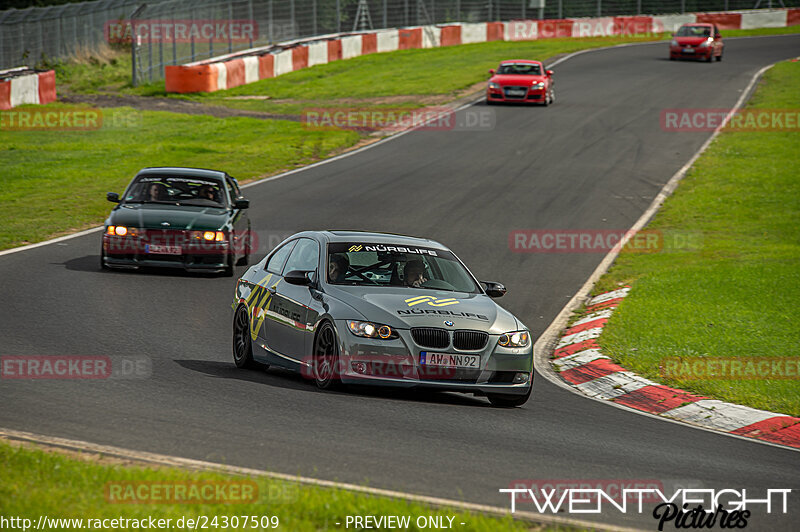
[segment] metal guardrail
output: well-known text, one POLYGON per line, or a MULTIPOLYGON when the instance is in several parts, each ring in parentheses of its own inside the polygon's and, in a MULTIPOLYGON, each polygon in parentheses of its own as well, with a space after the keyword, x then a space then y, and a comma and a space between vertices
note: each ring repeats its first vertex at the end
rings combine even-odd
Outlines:
POLYGON ((108 47, 130 49, 130 39, 109 38, 109 27, 116 29, 130 21, 148 30, 157 27, 161 31, 194 21, 203 24, 252 21, 252 35, 225 35, 224 31, 214 31, 212 36, 188 24, 189 30, 183 39, 167 38, 162 34, 156 37, 149 33, 137 39, 137 76, 142 83, 163 79, 164 65, 182 64, 257 46, 339 32, 454 22, 477 22, 534 18, 546 19, 754 9, 759 8, 800 6, 800 0, 481 0, 170 0, 151 2, 144 0, 99 0, 0 12, 0 69, 26 65, 35 65, 73 57, 89 57, 108 47))

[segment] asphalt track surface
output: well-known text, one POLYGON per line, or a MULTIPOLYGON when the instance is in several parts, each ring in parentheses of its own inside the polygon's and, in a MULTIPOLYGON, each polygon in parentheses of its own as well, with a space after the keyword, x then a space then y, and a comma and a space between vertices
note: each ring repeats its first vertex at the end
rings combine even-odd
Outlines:
MULTIPOLYGON (((485 399, 453 394, 371 391, 324 393, 303 379, 274 371, 236 370, 230 355, 232 279, 177 274, 102 272, 98 267, 100 236, 95 234, 0 257, 0 354, 149 356, 153 363, 151 378, 110 381, 0 381, 0 427, 117 446, 505 507, 510 503, 498 490, 519 479, 654 479, 669 487, 747 488, 761 495, 768 488, 800 488, 800 460, 795 452, 640 416, 566 392, 538 376, 533 397, 522 409, 492 409, 485 399)), ((501 303, 524 320, 538 337, 602 259, 602 254, 516 254, 509 251, 508 234, 515 229, 628 229, 670 177, 691 157, 710 134, 663 132, 658 119, 664 108, 722 108, 732 106, 760 67, 800 54, 800 36, 727 40, 724 61, 712 64, 667 61, 665 44, 624 47, 577 55, 556 67, 557 103, 552 107, 473 107, 463 112, 495 111, 496 123, 492 131, 416 131, 353 156, 246 189, 254 226, 263 240, 298 229, 349 228, 429 236, 450 246, 481 279, 503 281, 510 290, 501 303)), ((792 495, 789 514, 753 515, 749 530, 796 530, 798 499, 792 495)), ((652 516, 608 512, 574 517, 655 529, 652 516)))

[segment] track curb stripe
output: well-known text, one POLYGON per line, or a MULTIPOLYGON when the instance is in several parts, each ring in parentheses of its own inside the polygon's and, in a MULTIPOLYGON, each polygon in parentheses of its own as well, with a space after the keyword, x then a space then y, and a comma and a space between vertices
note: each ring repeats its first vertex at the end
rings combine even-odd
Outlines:
POLYGON ((591 397, 607 400, 642 411, 715 430, 793 447, 800 448, 800 418, 707 398, 684 391, 659 384, 639 376, 614 362, 600 350, 597 340, 610 317, 619 304, 630 292, 630 286, 599 295, 589 300, 587 308, 596 309, 604 305, 608 305, 601 311, 584 318, 571 327, 563 331, 550 363, 568 385, 591 397))
POLYGON ((792 9, 779 8, 706 13, 687 13, 680 15, 646 15, 545 20, 535 19, 471 23, 459 22, 361 32, 320 35, 241 51, 191 63, 165 67, 165 91, 178 93, 207 92, 229 89, 251 82, 299 70, 315 64, 352 58, 371 53, 411 49, 430 48, 496 41, 528 41, 553 38, 573 38, 622 36, 636 34, 672 32, 684 23, 703 22, 714 22, 722 29, 729 29, 789 26, 796 22, 792 9), (255 80, 252 76, 224 76, 225 69, 243 58, 256 58, 260 59, 271 56, 275 71, 261 73, 255 80), (327 61, 318 55, 320 45, 327 45, 327 61), (214 72, 221 74, 215 79, 214 72))

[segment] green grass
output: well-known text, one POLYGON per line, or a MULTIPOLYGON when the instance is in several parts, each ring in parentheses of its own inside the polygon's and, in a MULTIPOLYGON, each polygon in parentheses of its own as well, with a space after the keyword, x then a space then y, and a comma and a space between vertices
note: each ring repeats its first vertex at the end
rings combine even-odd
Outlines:
MULTIPOLYGON (((453 517, 454 527, 464 531, 531 530, 530 525, 504 517, 496 517, 440 508, 433 508, 414 503, 334 489, 307 486, 259 477, 248 479, 212 473, 189 472, 177 469, 136 467, 95 463, 37 449, 18 447, 0 441, 0 460, 4 478, 0 486, 0 513, 4 518, 17 517, 31 519, 34 527, 40 517, 97 519, 116 518, 139 519, 151 517, 158 519, 172 519, 173 527, 179 518, 215 517, 222 523, 223 516, 276 516, 279 521, 278 530, 305 531, 344 529, 346 515, 412 515, 410 530, 421 530, 413 524, 418 516, 436 516, 453 517), (108 502, 106 488, 108 484, 146 482, 161 486, 174 486, 182 482, 250 481, 257 483, 256 501, 243 504, 129 503, 108 502)), ((540 528, 534 525, 533 530, 571 530, 566 528, 540 528)), ((245 528, 242 524, 231 529, 251 530, 250 524, 245 528)))
MULTIPOLYGON (((694 234, 700 237, 698 249, 644 254, 622 254, 595 289, 596 293, 612 289, 621 284, 632 284, 633 290, 613 316, 600 340, 604 352, 627 368, 660 382, 723 400, 792 415, 800 416, 800 383, 796 380, 685 380, 661 378, 658 367, 663 358, 676 357, 689 360, 699 357, 800 357, 800 337, 795 318, 800 292, 800 167, 798 163, 800 132, 731 132, 721 134, 690 171, 647 228, 678 234, 694 234)), ((758 109, 800 109, 800 62, 783 62, 768 71, 748 107, 758 109)))
MULTIPOLYGON (((4 222, 0 227, 0 249, 10 248, 101 223, 112 206, 104 199, 107 191, 121 192, 138 169, 149 166, 187 166, 225 170, 238 179, 244 180, 309 163, 355 143, 361 138, 356 131, 309 129, 296 122, 242 118, 218 118, 162 112, 143 112, 128 108, 103 109, 103 128, 91 131, 26 131, 0 130, 0 165, 3 169, 3 177, 0 181, 0 200, 4 222)), ((55 103, 37 108, 56 111, 72 108, 55 103)))

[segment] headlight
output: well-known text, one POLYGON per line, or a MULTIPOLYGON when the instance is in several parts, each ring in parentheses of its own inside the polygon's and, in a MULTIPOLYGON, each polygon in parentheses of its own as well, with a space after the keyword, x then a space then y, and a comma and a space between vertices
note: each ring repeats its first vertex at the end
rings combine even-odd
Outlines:
POLYGON ((702 42, 698 47, 702 48, 707 47, 711 44, 712 40, 711 38, 710 38, 705 41, 702 42))
POLYGON ((539 83, 534 83, 531 88, 533 90, 545 88, 543 87, 545 86, 544 82, 537 82, 539 83))
POLYGON ((492 89, 500 89, 500 85, 499 84, 494 82, 490 82, 489 84, 489 88, 492 89))
POLYGON ((673 39, 671 42, 671 46, 676 47, 680 46, 677 40, 673 39))
POLYGON ((195 240, 200 240, 208 242, 216 241, 217 242, 225 242, 225 233, 222 231, 192 231, 189 237, 195 240))
POLYGON ((360 321, 348 321, 348 328, 354 335, 362 337, 384 339, 393 339, 399 336, 397 332, 389 326, 370 322, 360 321))
POLYGON ((503 347, 526 347, 529 343, 529 333, 526 331, 516 331, 502 334, 499 339, 498 344, 503 347))
POLYGON ((110 235, 134 237, 138 236, 139 232, 137 228, 124 226, 117 226, 109 225, 106 230, 106 234, 110 235))

